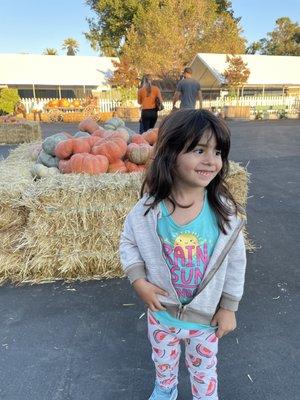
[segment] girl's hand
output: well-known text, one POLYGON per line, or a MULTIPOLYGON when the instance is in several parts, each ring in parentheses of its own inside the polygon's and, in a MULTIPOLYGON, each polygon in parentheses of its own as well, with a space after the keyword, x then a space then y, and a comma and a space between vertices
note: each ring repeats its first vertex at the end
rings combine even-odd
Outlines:
POLYGON ((221 308, 216 312, 211 322, 211 326, 215 326, 218 325, 218 328, 216 334, 217 337, 220 338, 232 331, 236 328, 236 321, 235 312, 221 308))
POLYGON ((162 289, 150 283, 146 280, 142 278, 133 282, 133 286, 135 290, 141 299, 147 304, 151 311, 156 311, 165 310, 165 307, 163 307, 157 298, 157 294, 163 295, 164 296, 168 296, 168 293, 166 292, 162 289))

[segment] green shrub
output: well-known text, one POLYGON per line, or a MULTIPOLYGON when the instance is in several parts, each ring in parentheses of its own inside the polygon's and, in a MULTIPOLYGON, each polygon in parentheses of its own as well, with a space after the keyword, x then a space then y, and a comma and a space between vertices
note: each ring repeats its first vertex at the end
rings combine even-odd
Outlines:
POLYGON ((13 113, 14 109, 14 107, 19 100, 20 102, 20 97, 19 97, 17 89, 16 89, 2 88, 4 89, 0 89, 0 113, 9 113, 7 114, 13 113))

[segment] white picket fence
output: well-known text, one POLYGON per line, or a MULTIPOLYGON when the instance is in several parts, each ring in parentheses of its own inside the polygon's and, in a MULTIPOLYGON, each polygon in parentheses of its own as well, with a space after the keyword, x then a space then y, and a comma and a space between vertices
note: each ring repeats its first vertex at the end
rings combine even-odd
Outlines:
MULTIPOLYGON (((212 107, 221 108, 225 106, 250 106, 252 107, 267 106, 271 108, 282 107, 290 109, 300 109, 300 97, 294 96, 274 96, 270 97, 256 96, 245 96, 238 99, 227 97, 220 97, 214 100, 203 100, 203 108, 207 109, 212 107)), ((107 112, 115 110, 116 107, 121 106, 121 100, 105 99, 100 99, 99 104, 99 112, 107 112)), ((50 101, 56 99, 52 98, 41 98, 37 99, 31 98, 23 98, 21 102, 25 105, 27 113, 31 111, 34 103, 37 101, 45 106, 50 101)), ((164 101, 164 111, 160 112, 162 114, 166 113, 172 109, 172 101, 164 101)), ((133 101, 133 106, 138 106, 137 102, 133 101)), ((71 102, 75 99, 66 99, 71 102)))

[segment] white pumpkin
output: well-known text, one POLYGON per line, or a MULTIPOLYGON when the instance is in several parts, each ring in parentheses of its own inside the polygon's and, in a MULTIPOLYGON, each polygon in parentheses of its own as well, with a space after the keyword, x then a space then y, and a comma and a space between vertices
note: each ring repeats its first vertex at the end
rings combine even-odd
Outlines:
POLYGON ((50 176, 55 175, 60 173, 60 171, 55 167, 51 167, 49 168, 41 164, 38 163, 34 165, 33 166, 31 169, 31 173, 33 177, 41 178, 50 176))

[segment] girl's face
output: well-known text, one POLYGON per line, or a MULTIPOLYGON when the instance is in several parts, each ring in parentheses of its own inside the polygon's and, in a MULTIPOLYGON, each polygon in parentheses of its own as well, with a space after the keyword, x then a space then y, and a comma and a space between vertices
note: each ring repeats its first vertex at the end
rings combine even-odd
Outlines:
POLYGON ((176 185, 184 185, 193 188, 200 187, 205 188, 216 176, 220 171, 222 167, 222 163, 221 150, 216 148, 216 140, 214 135, 209 130, 204 132, 197 146, 191 151, 187 153, 182 152, 178 155, 176 163, 176 185))

